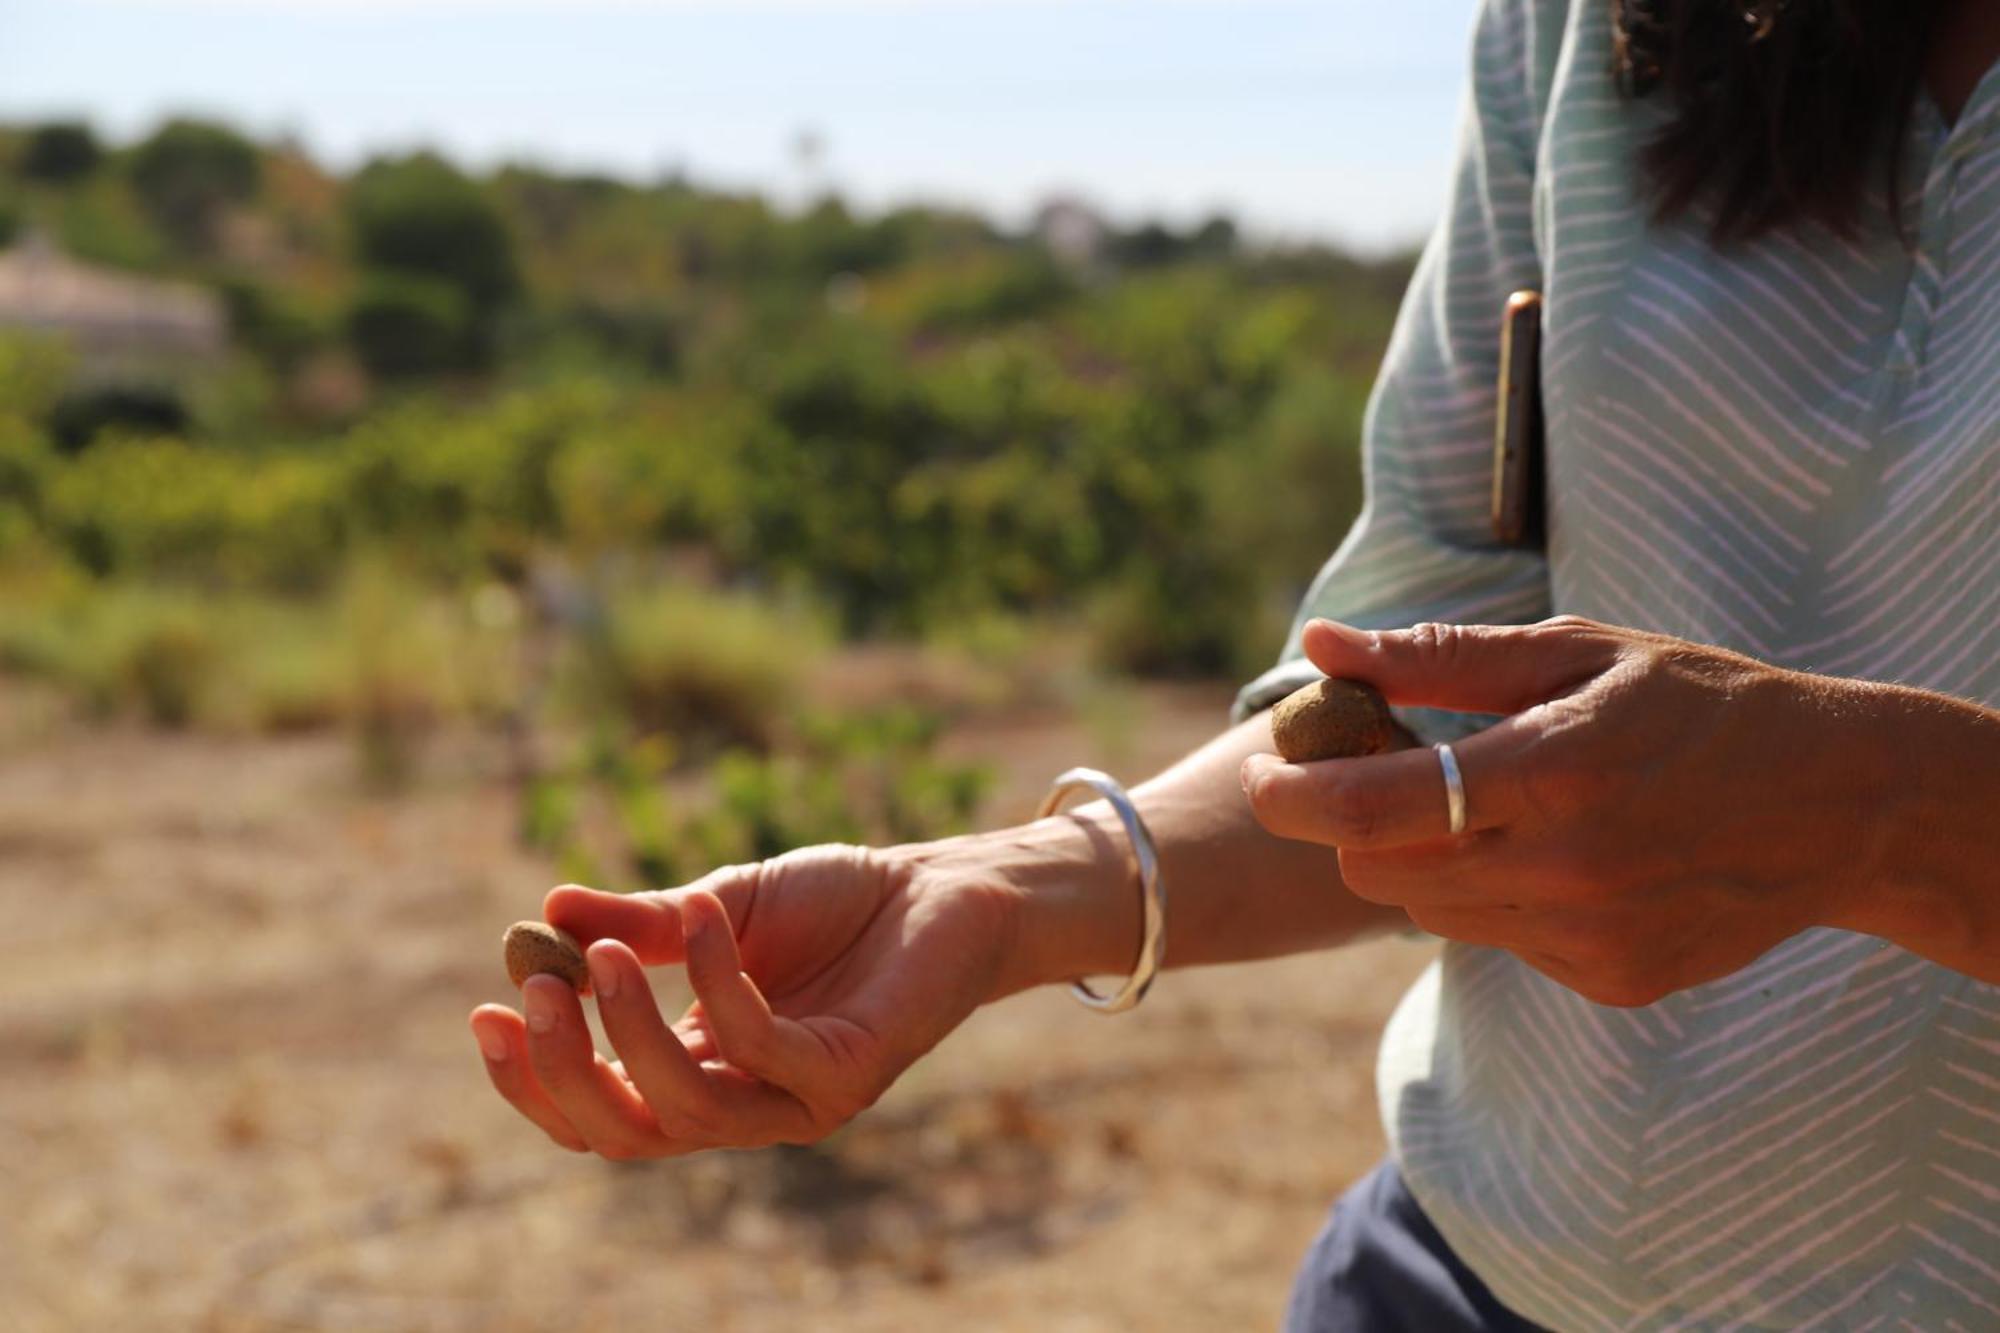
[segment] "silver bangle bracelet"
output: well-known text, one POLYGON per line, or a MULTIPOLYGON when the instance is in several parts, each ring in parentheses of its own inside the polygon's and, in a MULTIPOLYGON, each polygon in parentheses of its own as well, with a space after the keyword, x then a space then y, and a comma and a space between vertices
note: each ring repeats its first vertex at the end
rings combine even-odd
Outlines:
POLYGON ((1101 996, 1080 979, 1072 983, 1072 993, 1081 1003, 1102 1014, 1117 1014, 1134 1008, 1144 997, 1163 964, 1165 948, 1165 895, 1156 848, 1147 828, 1123 787, 1106 773, 1088 768, 1074 768, 1057 776, 1037 815, 1038 820, 1058 812, 1069 793, 1088 787, 1110 804, 1126 830, 1137 866, 1143 917, 1142 938, 1135 966, 1118 992, 1101 996))

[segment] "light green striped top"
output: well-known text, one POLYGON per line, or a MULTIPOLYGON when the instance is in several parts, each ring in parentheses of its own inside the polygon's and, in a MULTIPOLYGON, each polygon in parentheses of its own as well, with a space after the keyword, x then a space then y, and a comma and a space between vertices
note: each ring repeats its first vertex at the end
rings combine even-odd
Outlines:
MULTIPOLYGON (((1567 612, 1728 646, 1792 668, 1911 683, 2000 704, 2000 69, 1987 76, 1953 128, 1925 101, 1911 130, 1908 251, 1883 217, 1852 241, 1815 229, 1718 253, 1699 219, 1653 226, 1635 194, 1635 150, 1665 112, 1615 93, 1606 0, 1484 0, 1475 38, 1472 85, 1449 207, 1415 274, 1366 423, 1367 507, 1300 610, 1373 628, 1440 620, 1514 623, 1567 612), (1509 291, 1544 290, 1551 534, 1547 556, 1494 550, 1486 530, 1499 312, 1509 291)), ((1384 1119, 1410 1186, 1455 1249, 1511 1308, 1554 1329, 2000 1329, 2000 991, 1868 937, 1818 930, 1794 938, 1743 972, 1636 1011, 1596 1007, 1500 951, 1449 944, 1391 1021, 1379 1070, 1384 1119)), ((1294 636, 1285 661, 1245 689, 1238 710, 1263 706, 1312 676, 1294 636)), ((1479 721, 1433 713, 1408 719, 1429 740, 1464 733, 1479 721)))

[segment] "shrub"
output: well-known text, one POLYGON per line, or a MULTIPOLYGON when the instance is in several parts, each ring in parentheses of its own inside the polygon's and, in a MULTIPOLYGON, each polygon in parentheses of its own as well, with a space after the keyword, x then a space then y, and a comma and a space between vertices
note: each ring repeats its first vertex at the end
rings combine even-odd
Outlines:
POLYGON ((222 660, 214 624, 199 601, 187 595, 128 588, 91 588, 85 585, 38 606, 35 614, 0 625, 0 666, 44 678, 65 688, 96 715, 135 713, 158 726, 185 726, 200 715, 214 692, 213 669, 222 660))
POLYGON ((952 281, 927 295, 918 317, 921 326, 939 330, 968 330, 1045 316, 1077 295, 1075 279, 1046 253, 1026 249, 986 263, 954 263, 952 281))
POLYGON ((112 439, 91 448, 45 478, 43 509, 48 530, 83 566, 100 573, 120 572, 303 588, 330 581, 337 573, 340 541, 336 460, 310 455, 286 455, 255 461, 173 440, 112 439))
POLYGON ((540 318, 535 332, 542 343, 558 348, 574 343, 594 363, 615 361, 647 375, 670 376, 680 370, 686 337, 680 316, 670 308, 639 301, 611 301, 585 297, 540 318))
POLYGON ((151 623, 126 644, 119 666, 126 694, 137 702, 143 716, 156 725, 180 729, 195 719, 217 655, 217 646, 204 618, 190 611, 151 623))
POLYGON ((347 312, 346 333, 358 359, 371 373, 389 379, 416 377, 472 368, 480 361, 472 324, 472 310, 459 290, 445 281, 402 273, 378 273, 367 276, 347 312))
POLYGON ((156 224, 186 250, 202 254, 212 248, 216 226, 225 208, 247 201, 255 194, 261 178, 261 159, 256 145, 226 127, 188 119, 173 119, 133 149, 128 166, 131 183, 141 203, 156 224))
POLYGON ((791 721, 793 688, 825 646, 825 631, 807 616, 774 610, 766 599, 707 591, 682 583, 625 581, 593 608, 578 608, 584 618, 565 668, 567 698, 578 714, 611 721, 629 735, 666 735, 683 758, 696 758, 733 747, 759 751, 772 750, 791 721))
POLYGON ((327 342, 327 331, 318 315, 294 291, 241 277, 225 281, 218 288, 227 312, 233 341, 255 353, 265 364, 284 374, 297 369, 311 353, 327 342))
POLYGON ((520 283, 512 240, 497 209, 479 187, 437 156, 421 154, 401 159, 384 159, 371 163, 355 178, 348 192, 347 211, 357 257, 368 267, 427 278, 456 290, 472 315, 485 320, 518 291, 520 283))
POLYGON ((102 150, 89 126, 79 122, 53 122, 36 127, 29 133, 21 152, 19 169, 23 177, 52 184, 66 184, 95 172, 102 158, 102 150))
POLYGON ((185 436, 191 424, 190 412, 176 390, 164 384, 135 382, 88 385, 66 392, 49 414, 49 430, 58 447, 69 453, 80 452, 104 432, 113 431, 138 435, 185 436))
POLYGON ((682 804, 662 784, 675 750, 655 737, 619 744, 600 733, 582 746, 570 763, 526 788, 519 827, 528 844, 555 854, 566 874, 613 886, 648 888, 679 883, 716 864, 767 858, 796 847, 831 842, 896 842, 940 837, 963 831, 991 783, 986 767, 941 760, 934 752, 940 729, 937 718, 905 708, 855 716, 806 718, 795 748, 768 756, 733 750, 720 756, 710 771, 703 800, 682 804))
POLYGON ((26 421, 16 415, 0 414, 0 511, 14 510, 36 518, 41 514, 45 492, 56 461, 43 436, 26 421))
POLYGON ((11 333, 0 337, 0 410, 17 414, 20 419, 41 422, 67 390, 75 370, 75 358, 68 346, 58 339, 11 333))

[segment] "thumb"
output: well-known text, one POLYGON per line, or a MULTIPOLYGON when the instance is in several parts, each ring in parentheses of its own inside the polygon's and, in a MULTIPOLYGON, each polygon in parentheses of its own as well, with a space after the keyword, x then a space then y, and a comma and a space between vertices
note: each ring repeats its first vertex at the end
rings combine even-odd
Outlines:
POLYGON ((1512 714, 1563 694, 1613 665, 1623 641, 1619 630, 1575 617, 1563 617, 1527 626, 1420 624, 1404 630, 1360 630, 1329 620, 1309 621, 1302 634, 1303 649, 1312 662, 1330 676, 1363 680, 1377 687, 1391 704, 1512 714))

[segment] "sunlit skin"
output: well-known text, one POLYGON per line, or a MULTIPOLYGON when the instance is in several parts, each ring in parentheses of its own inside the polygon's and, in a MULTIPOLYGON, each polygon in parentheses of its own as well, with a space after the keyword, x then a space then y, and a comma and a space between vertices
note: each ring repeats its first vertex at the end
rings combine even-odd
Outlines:
POLYGON ((2000 713, 1922 690, 1780 670, 1734 653, 1570 617, 1527 627, 1433 626, 1377 634, 1317 621, 1305 633, 1306 652, 1323 671, 1373 680, 1393 702, 1510 716, 1455 746, 1468 794, 1467 831, 1449 837, 1438 759, 1427 751, 1301 766, 1255 756, 1244 767, 1244 787, 1259 821, 1272 832, 1337 847, 1348 891, 1407 912, 1418 926, 1447 938, 1506 949, 1585 996, 1606 1004, 1642 1005, 1733 972, 1807 927, 1841 927, 1890 939, 1937 962, 1986 980, 2000 980, 2000 884, 1990 812, 2000 793, 2000 713))
MULTIPOLYGON (((1295 766, 1274 757, 1263 717, 1243 723, 1133 793, 1159 845, 1172 896, 1168 956, 1177 966, 1250 959, 1323 948, 1410 921, 1449 938, 1507 949, 1590 999, 1638 1005, 1734 971, 1801 929, 1827 925, 1871 933, 1982 980, 2000 981, 2000 896, 1989 813, 2000 787, 2000 713, 1921 690, 1795 673, 1678 640, 1566 618, 1527 627, 1424 627, 1378 634, 1317 621, 1305 631, 1306 653, 1326 673, 1371 680, 1394 702, 1509 715, 1457 745, 1469 797, 1469 829, 1449 837, 1438 760, 1426 749, 1295 766)), ((567 885, 547 896, 545 918, 586 942, 602 1024, 619 1061, 597 1056, 578 997, 556 978, 532 977, 522 991, 525 1014, 494 1004, 473 1011, 472 1027, 497 1090, 560 1145, 622 1159, 820 1139, 849 1120, 981 1004, 1031 986, 1130 966, 1140 923, 1120 829, 1103 805, 1009 830, 894 849, 810 848, 758 865, 724 868, 685 888, 625 897, 567 885), (697 1002, 671 1026, 655 1005, 644 967, 684 964, 697 1002)))
MULTIPOLYGON (((852 1117, 981 1004, 1038 984, 1130 967, 1139 933, 1138 902, 1116 819, 1100 804, 1027 826, 896 849, 807 848, 759 865, 723 868, 682 889, 625 896, 565 885, 547 895, 544 916, 585 942, 602 1023, 619 1061, 596 1056, 578 998, 556 978, 532 977, 523 989, 523 1013, 498 1005, 480 1006, 470 1020, 495 1088, 560 1145, 617 1159, 674 1155, 711 1147, 816 1141, 852 1117), (642 967, 684 963, 697 1002, 670 1027, 656 1007, 642 967)), ((1408 921, 1405 915, 1340 892, 1336 851, 1268 835, 1251 819, 1237 779, 1243 759, 1271 745, 1262 715, 1227 733, 1133 793, 1159 840, 1164 872, 1175 884, 1168 953, 1179 965, 1249 959, 1329 946, 1408 921)))

